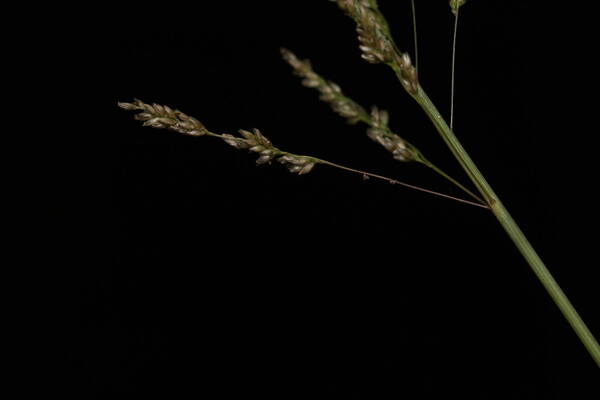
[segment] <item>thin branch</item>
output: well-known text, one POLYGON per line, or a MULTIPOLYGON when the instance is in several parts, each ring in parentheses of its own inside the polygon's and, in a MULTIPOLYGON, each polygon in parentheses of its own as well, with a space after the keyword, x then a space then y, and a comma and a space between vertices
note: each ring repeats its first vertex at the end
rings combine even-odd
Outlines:
POLYGON ((418 75, 418 66, 419 62, 418 51, 417 28, 416 11, 415 4, 415 0, 411 0, 412 11, 412 15, 413 23, 412 21, 413 29, 414 46, 415 56, 415 68, 418 75))
POLYGON ((383 176, 359 170, 347 167, 324 160, 319 159, 320 163, 344 170, 355 173, 360 174, 364 177, 371 177, 383 180, 388 182, 392 184, 396 184, 419 191, 420 191, 459 202, 483 208, 488 209, 490 208, 487 205, 459 198, 438 192, 403 182, 383 176))
POLYGON ((190 136, 210 136, 218 138, 236 149, 244 149, 257 154, 259 158, 256 164, 267 164, 274 160, 286 166, 290 172, 300 175, 308 173, 318 164, 328 165, 337 168, 359 174, 363 177, 372 177, 445 198, 483 208, 489 208, 486 204, 473 202, 427 189, 375 174, 347 167, 311 156, 299 155, 283 151, 279 149, 257 129, 251 131, 239 130, 240 136, 236 136, 211 132, 198 120, 182 112, 164 105, 144 103, 136 98, 133 103, 119 102, 118 106, 126 110, 140 111, 133 118, 143 121, 143 125, 162 129, 166 129, 190 136))
POLYGON ((450 129, 453 129, 454 113, 455 88, 455 74, 456 62, 455 64, 456 56, 456 50, 457 34, 459 15, 459 8, 457 8, 454 14, 455 15, 453 39, 452 50, 452 64, 451 69, 452 67, 451 76, 451 102, 450 119, 449 123, 450 129))
MULTIPOLYGON (((395 184, 448 199, 467 204, 487 209, 490 208, 484 202, 479 203, 467 200, 442 193, 400 181, 380 175, 348 167, 322 159, 311 156, 299 155, 279 150, 280 149, 273 148, 278 155, 304 159, 308 159, 314 163, 326 165, 361 175, 363 178, 368 177, 383 180, 391 184, 395 184)), ((207 131, 206 135, 230 141, 235 141, 244 142, 245 139, 235 137, 225 134, 220 134, 207 131)))

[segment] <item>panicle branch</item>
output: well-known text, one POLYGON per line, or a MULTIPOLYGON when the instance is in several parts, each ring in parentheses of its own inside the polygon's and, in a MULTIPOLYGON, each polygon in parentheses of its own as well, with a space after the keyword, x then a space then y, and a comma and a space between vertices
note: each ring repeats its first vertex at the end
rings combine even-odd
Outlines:
POLYGON ((396 160, 408 162, 421 160, 420 153, 415 147, 396 134, 391 131, 388 125, 389 117, 387 112, 374 106, 370 113, 357 103, 343 94, 340 86, 322 77, 313 70, 310 60, 300 60, 292 51, 285 49, 281 49, 282 56, 292 67, 296 75, 304 78, 302 82, 304 86, 316 89, 321 93, 320 99, 330 104, 333 110, 347 119, 349 123, 363 122, 369 126, 367 133, 368 137, 381 145, 392 154, 396 160))
POLYGON ((320 99, 329 104, 336 113, 347 119, 348 123, 354 124, 360 121, 366 121, 370 118, 368 112, 358 104, 343 94, 341 88, 335 83, 324 79, 313 70, 310 60, 300 60, 294 53, 289 50, 282 48, 281 51, 282 56, 292 67, 296 75, 304 78, 301 83, 307 87, 317 89, 320 93, 320 99))
POLYGON ((302 175, 309 173, 318 163, 358 174, 363 177, 371 177, 383 180, 393 184, 399 184, 410 188, 475 206, 482 207, 481 204, 476 203, 412 185, 382 176, 347 167, 314 157, 294 154, 277 149, 257 128, 251 132, 240 128, 239 132, 240 136, 236 136, 229 134, 219 134, 208 131, 200 121, 168 106, 159 105, 155 103, 151 105, 135 99, 133 103, 119 102, 118 106, 126 110, 141 111, 133 117, 137 120, 144 121, 143 125, 152 127, 172 130, 184 134, 194 136, 210 136, 219 138, 232 147, 250 151, 259 155, 257 164, 266 164, 274 160, 282 164, 292 173, 302 175))
POLYGON ((255 162, 259 165, 268 164, 274 159, 287 167, 290 172, 300 175, 310 172, 316 163, 322 163, 322 161, 312 157, 297 155, 282 151, 277 148, 256 128, 251 132, 240 128, 239 132, 240 136, 234 136, 230 134, 219 134, 208 131, 200 121, 177 110, 173 110, 169 107, 156 104, 151 105, 135 99, 133 103, 119 102, 118 106, 126 110, 137 110, 142 111, 134 116, 136 120, 144 121, 143 125, 158 128, 164 128, 188 135, 195 136, 207 135, 219 138, 232 147, 249 151, 258 154, 259 158, 255 162))

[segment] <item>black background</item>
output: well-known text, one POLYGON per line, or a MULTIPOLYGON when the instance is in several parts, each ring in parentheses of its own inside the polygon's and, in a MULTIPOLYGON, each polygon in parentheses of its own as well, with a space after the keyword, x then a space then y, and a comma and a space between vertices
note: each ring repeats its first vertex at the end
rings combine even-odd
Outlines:
MULTIPOLYGON (((65 200, 48 201, 48 208, 69 234, 69 244, 52 250, 66 250, 77 265, 60 276, 67 289, 56 294, 63 301, 53 312, 61 343, 55 356, 66 358, 68 369, 54 384, 83 398, 113 394, 230 398, 235 397, 340 399, 427 398, 502 399, 585 399, 598 379, 597 367, 492 215, 484 210, 322 166, 305 176, 290 175, 280 164, 256 167, 253 156, 209 137, 193 138, 140 126, 131 113, 116 108, 116 101, 140 100, 170 105, 198 118, 212 131, 226 133, 257 127, 281 149, 311 155, 459 196, 460 192, 422 166, 395 162, 384 150, 365 138, 363 126, 348 126, 294 76, 278 54, 282 45, 311 60, 316 71, 341 85, 347 95, 367 107, 375 104, 390 111, 391 127, 449 173, 467 181, 429 121, 385 67, 361 61, 353 23, 328 1, 223 1, 125 5, 82 12, 99 16, 88 79, 98 85, 104 102, 88 114, 98 125, 61 144, 66 153, 76 154, 77 164, 59 157, 52 163, 70 178, 50 185, 67 195, 65 200)), ((573 38, 584 48, 589 44, 574 32, 565 10, 544 8, 545 2, 476 0, 462 8, 459 32, 455 131, 593 331, 600 332, 597 284, 592 278, 595 262, 591 196, 594 180, 579 182, 580 171, 593 171, 593 162, 579 151, 590 135, 579 105, 587 53, 578 51, 573 38)), ((446 117, 449 109, 452 16, 445 1, 417 1, 420 83, 446 117)), ((381 7, 391 24, 399 47, 413 53, 410 1, 381 1, 381 7)))

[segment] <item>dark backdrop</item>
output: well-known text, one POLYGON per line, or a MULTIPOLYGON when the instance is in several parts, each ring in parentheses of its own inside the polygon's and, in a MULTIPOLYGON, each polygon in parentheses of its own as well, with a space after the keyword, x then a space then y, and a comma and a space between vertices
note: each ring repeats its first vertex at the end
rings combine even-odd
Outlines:
MULTIPOLYGON (((361 61, 352 21, 328 1, 225 1, 124 5, 84 11, 101 17, 97 27, 98 49, 92 57, 95 73, 87 78, 101 85, 107 101, 88 115, 107 127, 64 143, 90 171, 59 159, 54 161, 75 180, 64 184, 68 199, 53 206, 72 235, 70 246, 78 266, 63 276, 68 288, 59 312, 65 346, 59 350, 71 365, 63 386, 84 398, 97 394, 158 394, 162 397, 227 398, 237 397, 338 399, 431 398, 496 399, 581 399, 590 390, 599 370, 492 215, 484 210, 321 166, 306 176, 293 176, 278 164, 256 167, 253 156, 209 137, 193 138, 140 126, 130 113, 116 108, 116 102, 136 98, 177 108, 201 120, 211 131, 235 133, 238 128, 258 128, 281 149, 315 156, 459 196, 460 192, 422 166, 395 162, 384 150, 365 138, 363 126, 348 126, 295 77, 279 55, 281 45, 312 61, 316 71, 341 85, 346 94, 365 106, 377 105, 390 111, 391 127, 454 176, 467 180, 428 120, 398 84, 389 68, 361 61)), ((592 278, 595 235, 584 230, 591 227, 588 186, 576 182, 577 171, 592 168, 573 143, 587 140, 577 121, 578 67, 573 67, 573 45, 563 10, 544 9, 545 2, 475 0, 463 8, 459 30, 455 131, 594 332, 600 332, 597 285, 592 278)), ((445 1, 417 1, 421 83, 442 112, 448 117, 452 18, 445 1)), ((413 54, 410 1, 381 1, 381 7, 390 21, 399 46, 413 54)))

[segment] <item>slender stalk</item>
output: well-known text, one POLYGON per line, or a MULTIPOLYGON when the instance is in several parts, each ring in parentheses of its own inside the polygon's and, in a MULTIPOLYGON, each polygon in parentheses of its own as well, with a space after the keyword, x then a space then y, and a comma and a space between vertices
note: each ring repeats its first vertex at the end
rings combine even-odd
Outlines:
MULTIPOLYGON (((418 186, 413 185, 400 181, 365 171, 348 167, 322 159, 311 156, 301 156, 274 148, 272 149, 279 155, 284 155, 295 157, 304 157, 310 159, 316 163, 326 165, 343 170, 361 175, 364 178, 370 177, 386 181, 391 184, 395 184, 419 191, 431 194, 440 197, 475 206, 482 208, 489 209, 488 205, 482 202, 478 203, 467 200, 442 193, 418 186)), ((204 132, 207 136, 236 141, 243 141, 243 139, 224 135, 208 131, 204 132)))
POLYGON ((600 346, 569 300, 505 207, 474 163, 453 132, 422 88, 419 85, 419 90, 413 96, 433 123, 441 136, 486 201, 491 210, 521 253, 537 277, 563 314, 596 363, 600 366, 600 346))
POLYGON ((416 10, 415 5, 415 0, 411 0, 412 12, 413 37, 414 41, 415 63, 415 68, 418 74, 418 65, 419 61, 418 52, 417 28, 416 10))
POLYGON ((286 166, 290 172, 300 175, 308 173, 312 170, 315 164, 323 164, 361 175, 365 179, 371 177, 383 180, 389 183, 401 185, 409 188, 466 204, 488 209, 488 205, 482 202, 477 203, 413 185, 379 175, 333 163, 329 161, 310 156, 293 154, 276 148, 257 128, 250 132, 240 128, 238 137, 228 134, 220 134, 209 131, 200 121, 181 112, 164 105, 146 103, 135 98, 132 103, 118 102, 118 106, 126 110, 141 111, 133 117, 143 122, 143 126, 149 126, 156 128, 166 129, 190 136, 207 136, 219 138, 229 145, 237 149, 245 149, 259 155, 259 159, 255 162, 259 165, 269 163, 274 160, 286 166))
POLYGON ((451 97, 450 124, 450 128, 453 129, 454 113, 455 86, 456 51, 457 35, 459 15, 459 7, 454 14, 455 15, 453 39, 452 49, 451 84, 451 97))

